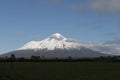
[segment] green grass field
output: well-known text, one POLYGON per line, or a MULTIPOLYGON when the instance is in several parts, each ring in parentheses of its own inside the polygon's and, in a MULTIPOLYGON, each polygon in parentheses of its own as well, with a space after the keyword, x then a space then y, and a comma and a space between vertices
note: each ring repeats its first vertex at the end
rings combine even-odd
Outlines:
POLYGON ((38 62, 15 62, 17 63, 13 63, 13 70, 11 71, 10 67, 10 63, 0 63, 0 80, 120 80, 120 63, 105 63, 99 62, 95 63, 89 62, 44 62, 46 63, 38 62))

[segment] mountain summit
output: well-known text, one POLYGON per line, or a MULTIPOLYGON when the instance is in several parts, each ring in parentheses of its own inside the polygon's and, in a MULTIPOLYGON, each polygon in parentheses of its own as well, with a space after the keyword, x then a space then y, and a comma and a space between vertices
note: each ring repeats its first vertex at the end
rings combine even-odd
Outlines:
POLYGON ((41 41, 31 41, 26 44, 22 47, 17 50, 33 49, 41 49, 39 50, 44 49, 50 50, 59 49, 80 49, 79 44, 77 42, 71 41, 60 34, 59 33, 55 33, 57 34, 54 34, 47 38, 41 41))
POLYGON ((37 56, 43 56, 43 55, 47 58, 55 58, 53 57, 61 58, 65 58, 70 56, 74 58, 87 57, 87 58, 90 57, 94 57, 105 56, 105 54, 103 54, 97 51, 91 50, 91 49, 84 46, 85 45, 81 43, 81 44, 74 40, 65 38, 65 37, 58 33, 56 33, 41 41, 31 41, 27 43, 23 46, 15 51, 9 52, 5 54, 1 55, 4 56, 10 56, 11 54, 15 54, 17 58, 18 57, 25 57, 29 58, 34 55, 37 56))
POLYGON ((57 33, 52 35, 48 38, 52 39, 63 40, 67 40, 67 38, 66 38, 59 33, 57 33))

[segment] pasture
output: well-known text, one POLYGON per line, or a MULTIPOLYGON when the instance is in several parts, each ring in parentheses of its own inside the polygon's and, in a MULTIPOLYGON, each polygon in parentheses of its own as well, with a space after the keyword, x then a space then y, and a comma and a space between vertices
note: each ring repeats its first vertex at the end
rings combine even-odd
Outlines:
POLYGON ((14 62, 11 70, 11 66, 9 62, 1 62, 0 65, 0 80, 120 80, 120 63, 116 62, 115 63, 113 62, 108 63, 106 62, 14 62))

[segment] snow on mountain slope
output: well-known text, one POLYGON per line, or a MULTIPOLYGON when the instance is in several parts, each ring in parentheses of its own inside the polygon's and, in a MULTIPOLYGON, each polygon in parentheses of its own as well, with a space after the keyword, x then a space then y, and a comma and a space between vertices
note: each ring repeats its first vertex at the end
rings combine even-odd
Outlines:
POLYGON ((51 58, 55 57, 60 58, 65 58, 71 56, 74 58, 93 57, 105 56, 109 56, 98 51, 95 51, 91 49, 94 45, 89 43, 87 44, 88 43, 79 42, 73 39, 68 39, 62 36, 61 34, 57 33, 55 34, 54 34, 47 38, 41 41, 31 41, 27 43, 22 47, 14 51, 9 52, 5 54, 1 55, 2 56, 4 57, 7 56, 9 57, 11 54, 15 54, 17 58, 18 57, 25 57, 29 58, 34 55, 39 56, 43 56, 43 55, 47 58, 51 58))
POLYGON ((22 47, 16 50, 26 50, 30 49, 39 50, 45 49, 49 50, 62 49, 75 49, 80 50, 82 46, 83 47, 85 48, 92 49, 94 51, 96 51, 106 54, 120 55, 120 46, 113 45, 103 44, 88 43, 84 42, 76 42, 78 41, 68 39, 61 35, 62 34, 57 33, 52 35, 51 36, 41 41, 31 41, 26 44, 22 47))
POLYGON ((47 38, 41 41, 32 41, 26 44, 22 47, 17 50, 33 49, 46 49, 50 50, 59 49, 80 49, 80 46, 77 42, 71 41, 61 35, 62 34, 57 33, 55 34, 54 34, 47 38))
POLYGON ((34 49, 38 47, 39 45, 39 43, 35 41, 31 41, 27 43, 21 48, 19 49, 34 49))

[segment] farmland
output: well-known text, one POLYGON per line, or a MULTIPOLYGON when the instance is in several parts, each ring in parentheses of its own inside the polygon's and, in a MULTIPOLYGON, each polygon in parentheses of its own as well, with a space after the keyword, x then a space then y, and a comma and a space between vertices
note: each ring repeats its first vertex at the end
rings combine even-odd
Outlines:
POLYGON ((8 62, 1 62, 0 65, 0 80, 119 80, 120 78, 120 63, 118 62, 14 62, 11 70, 11 64, 8 62))

